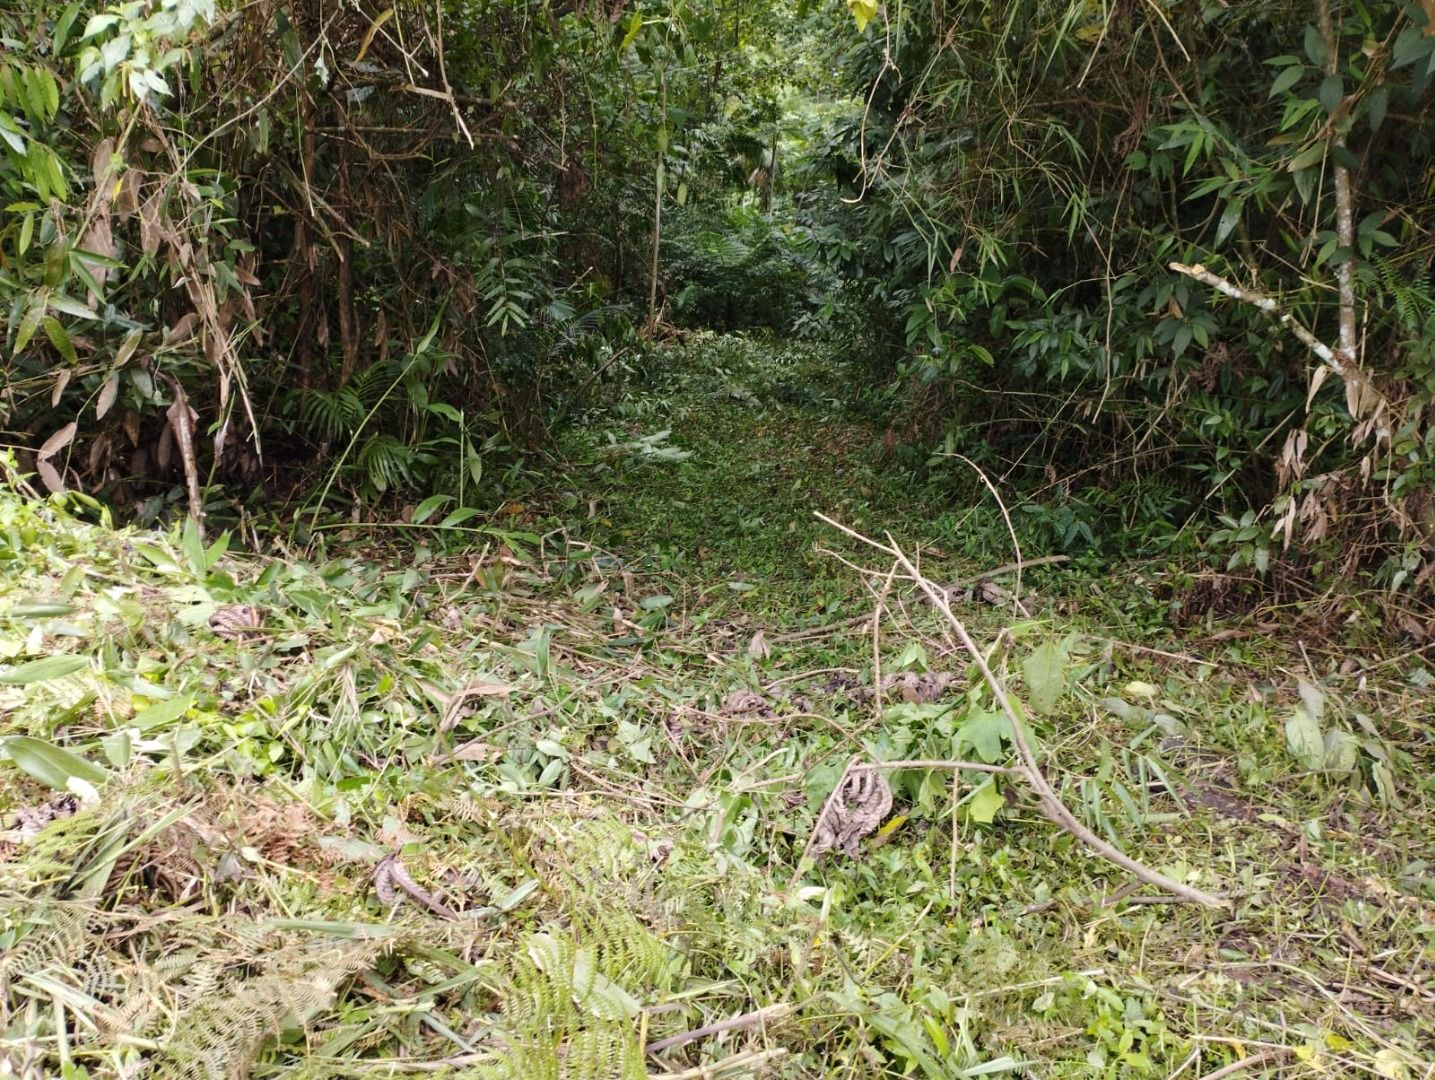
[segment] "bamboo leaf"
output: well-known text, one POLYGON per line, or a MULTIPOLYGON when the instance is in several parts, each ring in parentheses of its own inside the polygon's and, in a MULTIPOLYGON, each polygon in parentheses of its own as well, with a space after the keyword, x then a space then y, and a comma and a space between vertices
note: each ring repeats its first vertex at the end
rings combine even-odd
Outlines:
POLYGON ((71 779, 79 779, 93 785, 105 782, 110 775, 106 770, 64 749, 44 740, 27 736, 9 736, 4 739, 4 748, 13 762, 33 778, 57 790, 64 791, 69 789, 71 779))

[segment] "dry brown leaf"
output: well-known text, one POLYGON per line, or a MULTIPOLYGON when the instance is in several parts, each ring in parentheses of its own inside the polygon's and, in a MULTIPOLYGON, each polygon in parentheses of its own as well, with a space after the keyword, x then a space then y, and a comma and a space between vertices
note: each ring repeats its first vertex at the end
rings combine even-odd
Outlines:
POLYGON ((209 623, 210 629, 216 636, 231 640, 246 640, 263 635, 263 617, 259 609, 251 605, 238 604, 220 607, 210 616, 209 623))
POLYGON ((42 461, 48 460, 72 442, 77 432, 77 423, 72 421, 51 435, 42 445, 37 454, 38 458, 42 461))
POLYGON ((108 137, 101 140, 95 145, 92 155, 92 175, 97 188, 103 188, 103 182, 114 153, 115 141, 108 137))
POLYGON ((135 410, 127 409, 123 418, 122 425, 129 442, 132 447, 138 446, 140 433, 140 419, 138 414, 135 410))
POLYGON ((463 744, 455 749, 449 756, 451 760, 489 762, 497 760, 501 753, 501 749, 476 738, 463 744))
POLYGON ((518 688, 499 683, 486 681, 477 681, 466 686, 462 692, 466 696, 504 696, 514 693, 518 688))
POLYGON ((477 680, 451 694, 440 694, 445 709, 439 727, 440 734, 451 731, 463 717, 465 701, 473 697, 491 697, 506 696, 516 691, 517 688, 486 680, 477 680))
POLYGON ((103 419, 113 405, 117 397, 118 389, 119 375, 117 371, 112 371, 106 380, 97 397, 96 408, 96 420, 103 419))
POLYGON ((870 766, 858 766, 849 769, 840 780, 838 789, 829 800, 815 824, 810 851, 815 857, 833 849, 840 850, 850 856, 855 856, 861 839, 875 830, 891 810, 893 796, 881 769, 870 766))
POLYGON ((159 192, 142 203, 139 208, 139 228, 141 249, 147 255, 153 257, 158 253, 161 237, 159 221, 159 192))
POLYGON ((754 659, 767 659, 770 655, 771 651, 765 639, 765 633, 760 628, 751 638, 747 648, 748 656, 754 659))
POLYGON ((94 476, 99 470, 102 462, 107 460, 111 443, 109 437, 103 433, 90 440, 87 465, 89 473, 94 476))
POLYGON ((73 370, 67 366, 57 369, 51 392, 51 408, 57 407, 62 395, 72 378, 73 370))
POLYGON ((51 492, 58 493, 66 492, 67 488, 59 472, 46 460, 36 460, 36 471, 42 481, 51 492))
POLYGON ((140 205, 140 171, 133 169, 128 169, 123 176, 114 197, 115 210, 122 218, 126 219, 134 215, 140 205))
POLYGON ((192 337, 199 322, 199 315, 194 312, 189 312, 176 321, 166 332, 163 339, 163 344, 167 346, 185 341, 192 337))

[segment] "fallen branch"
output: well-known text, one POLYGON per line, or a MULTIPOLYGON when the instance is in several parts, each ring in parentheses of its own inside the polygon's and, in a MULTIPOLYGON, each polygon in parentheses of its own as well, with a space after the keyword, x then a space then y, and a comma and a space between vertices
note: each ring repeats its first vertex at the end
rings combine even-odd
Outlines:
POLYGON ((784 1019, 796 1009, 791 1003, 778 1003, 760 1009, 659 1040, 647 1045, 646 1054, 654 1054, 678 1045, 701 1040, 728 1031, 767 1025, 784 1019))
POLYGON ((1332 370, 1345 380, 1363 380, 1363 375, 1354 367, 1352 358, 1343 357, 1318 338, 1288 312, 1283 311, 1274 297, 1244 288, 1212 272, 1201 264, 1189 265, 1174 261, 1168 264, 1170 269, 1206 284, 1233 298, 1254 306, 1284 326, 1332 370))
POLYGON ((755 1075, 787 1055, 789 1051, 785 1048, 777 1047, 759 1051, 746 1052, 714 1062, 697 1066, 678 1072, 653 1074, 650 1080, 715 1080, 719 1076, 738 1071, 743 1071, 755 1075))
POLYGON ((1022 724, 1003 687, 963 623, 952 611, 945 590, 928 580, 905 553, 893 542, 882 544, 818 512, 819 519, 855 539, 894 559, 920 588, 956 635, 981 672, 996 701, 1010 723, 1013 739, 1021 764, 1012 770, 1033 789, 1046 816, 1103 858, 1123 868, 1142 881, 1180 898, 1214 908, 1228 908, 1229 901, 1169 878, 1141 864, 1098 836, 1078 820, 1062 802, 1042 771, 1035 754, 1026 738, 1022 724))

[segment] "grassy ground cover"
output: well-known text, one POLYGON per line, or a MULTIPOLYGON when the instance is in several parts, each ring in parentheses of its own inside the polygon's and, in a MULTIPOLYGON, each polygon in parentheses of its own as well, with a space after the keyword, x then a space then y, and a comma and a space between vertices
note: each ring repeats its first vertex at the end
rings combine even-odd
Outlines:
POLYGON ((881 437, 847 398, 852 380, 817 348, 701 337, 647 358, 626 392, 576 426, 563 446, 569 465, 483 525, 332 534, 303 550, 237 555, 191 531, 165 535, 103 529, 83 505, 35 500, 10 469, 0 502, 0 761, 3 1067, 16 1076, 926 1077, 1435 1076, 1430 670, 1418 657, 1357 640, 1336 647, 1266 615, 1176 632, 1166 628, 1158 568, 1042 566, 1015 578, 974 579, 1012 557, 996 508, 936 514, 912 481, 886 467, 881 437), (934 767, 891 770, 892 813, 849 854, 803 862, 820 812, 849 759, 1011 761, 1013 728, 936 611, 877 554, 815 518, 814 511, 917 552, 1024 711, 1046 775, 1081 823, 1151 868, 1228 900, 1223 910, 1170 902, 1053 825, 1018 778, 934 767))

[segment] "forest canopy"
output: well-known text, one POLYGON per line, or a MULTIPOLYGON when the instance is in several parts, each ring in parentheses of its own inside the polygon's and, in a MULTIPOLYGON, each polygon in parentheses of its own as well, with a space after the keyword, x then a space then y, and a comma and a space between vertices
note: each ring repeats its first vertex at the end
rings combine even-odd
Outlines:
POLYGON ((618 392, 642 342, 681 326, 769 332, 816 340, 859 360, 897 462, 927 479, 935 505, 975 492, 967 458, 1017 492, 1022 530, 1057 550, 1151 553, 1198 544, 1231 568, 1367 572, 1397 591, 1425 580, 1434 543, 1431 290, 1433 9, 1424 1, 915 3, 447 2, 424 5, 138 0, 116 5, 28 1, 0 11, 0 301, 7 313, 0 425, 48 489, 80 489, 140 520, 230 515, 256 492, 326 513, 443 493, 477 509, 502 503, 510 470, 599 397, 618 392))

